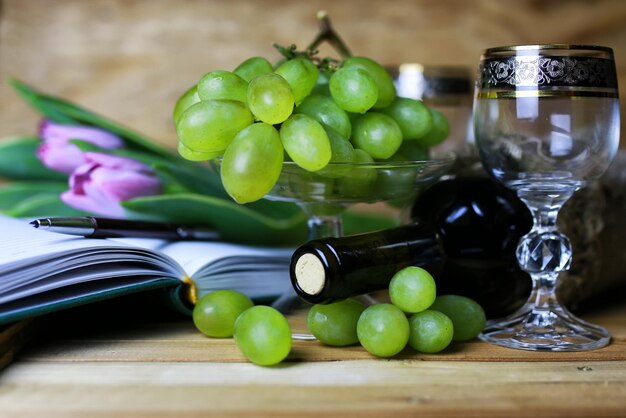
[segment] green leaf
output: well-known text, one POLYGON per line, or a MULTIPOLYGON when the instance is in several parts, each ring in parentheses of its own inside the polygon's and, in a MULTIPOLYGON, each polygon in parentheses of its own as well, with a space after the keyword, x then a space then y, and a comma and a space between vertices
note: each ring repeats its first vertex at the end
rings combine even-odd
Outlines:
MULTIPOLYGON (((224 240, 255 245, 300 245, 306 241, 306 216, 295 204, 260 200, 254 205, 241 205, 229 200, 194 194, 178 194, 136 198, 121 203, 129 212, 129 217, 164 221, 215 228, 224 240)), ((347 211, 342 217, 345 234, 358 234, 398 226, 400 222, 387 215, 347 211)))
POLYGON ((32 217, 55 216, 70 217, 87 215, 87 213, 72 208, 68 206, 60 199, 59 195, 43 194, 39 194, 26 199, 12 209, 5 212, 7 215, 15 217, 32 217))
POLYGON ((343 228, 344 235, 351 235, 374 231, 396 227, 400 225, 400 221, 396 218, 388 215, 368 212, 361 212, 349 210, 342 214, 343 228))
POLYGON ((4 211, 13 209, 21 204, 26 200, 34 196, 38 195, 57 196, 69 188, 67 182, 54 182, 32 181, 21 181, 19 182, 13 182, 0 186, 0 210, 4 211))
POLYGON ((198 169, 191 169, 190 167, 173 164, 169 162, 155 164, 153 167, 160 175, 169 177, 176 180, 180 184, 184 186, 187 190, 197 193, 225 199, 232 200, 226 192, 222 184, 219 173, 213 171, 207 168, 202 170, 198 169))
POLYGON ((81 151, 86 152, 97 152, 110 153, 111 150, 100 147, 89 142, 84 140, 74 139, 70 139, 69 142, 77 146, 81 151))
POLYGON ((25 100, 28 103, 35 109, 54 122, 62 124, 76 124, 76 120, 58 109, 54 106, 49 104, 41 99, 40 95, 36 91, 25 84, 10 78, 9 83, 25 100))
POLYGON ((175 195, 164 195, 138 198, 126 201, 122 203, 125 208, 132 212, 129 216, 138 217, 145 217, 190 225, 198 225, 211 227, 217 229, 223 240, 258 245, 293 245, 304 242, 306 238, 306 218, 303 212, 293 210, 293 206, 285 206, 277 202, 275 206, 276 210, 263 213, 228 200, 194 194, 179 194, 175 195), (289 212, 293 216, 283 216, 289 212))
POLYGON ((49 119, 55 122, 65 124, 84 124, 99 127, 122 137, 130 147, 156 154, 168 159, 177 157, 174 151, 159 145, 157 142, 144 136, 129 128, 123 126, 104 117, 83 108, 75 104, 63 99, 42 93, 22 82, 15 79, 10 79, 9 84, 33 107, 49 119))
POLYGON ((0 140, 0 177, 17 180, 34 180, 38 179, 53 180, 63 180, 67 181, 68 176, 63 173, 56 172, 45 167, 37 157, 36 152, 38 146, 41 142, 38 137, 29 136, 24 137, 16 137, 0 140))
MULTIPOLYGON (((276 219, 289 218, 299 216, 304 216, 304 214, 298 205, 289 202, 273 201, 266 199, 261 199, 257 201, 248 203, 244 205, 239 205, 267 216, 278 218, 276 219)), ((238 205, 230 197, 228 197, 228 201, 238 205)))

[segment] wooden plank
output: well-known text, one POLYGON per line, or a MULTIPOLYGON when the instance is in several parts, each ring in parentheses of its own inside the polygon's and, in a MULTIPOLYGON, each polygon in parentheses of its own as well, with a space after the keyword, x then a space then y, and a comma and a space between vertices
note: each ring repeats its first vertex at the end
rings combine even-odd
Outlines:
MULTIPOLYGON (((0 409, 2 417, 115 416, 157 417, 174 415, 184 417, 204 416, 303 417, 372 417, 391 416, 450 417, 473 416, 481 417, 520 416, 552 417, 626 416, 626 362, 624 358, 626 335, 626 307, 621 304, 584 315, 585 319, 608 327, 616 340, 608 348, 581 353, 539 353, 499 348, 477 341, 460 344, 440 355, 420 355, 407 351, 393 359, 375 359, 359 347, 333 348, 314 342, 296 342, 288 360, 274 368, 259 367, 245 361, 231 339, 209 339, 198 333, 188 318, 151 321, 136 320, 116 321, 104 316, 99 320, 69 312, 59 318, 45 338, 34 341, 0 376, 0 409)), ((303 317, 302 313, 290 318, 295 331, 303 331, 303 317)))
MULTIPOLYGON (((86 362, 90 361, 165 362, 246 362, 232 339, 215 339, 205 337, 196 330, 188 318, 165 322, 133 322, 104 329, 96 325, 88 329, 76 327, 77 331, 68 331, 57 337, 46 336, 44 340, 31 345, 20 354, 19 359, 31 361, 63 361, 86 362)), ((580 352, 533 352, 508 349, 487 344, 478 340, 454 343, 444 352, 430 355, 417 353, 407 347, 397 358, 433 361, 497 361, 502 362, 525 361, 626 361, 626 306, 618 305, 586 315, 584 319, 606 326, 614 337, 612 343, 603 349, 580 352)), ((295 341, 289 360, 303 362, 372 359, 371 355, 358 346, 336 348, 325 346, 316 341, 295 341)), ((307 332, 303 311, 289 319, 295 332, 307 332)), ((63 322, 51 325, 52 329, 74 328, 71 323, 63 322)))
POLYGON ((356 361, 313 363, 288 363, 276 368, 263 368, 248 364, 178 363, 151 364, 97 363, 47 363, 17 362, 0 377, 0 408, 5 414, 30 415, 131 414, 135 416, 163 416, 176 412, 176 416, 194 416, 208 413, 214 416, 357 416, 504 416, 518 415, 542 417, 547 416, 624 416, 626 409, 626 363, 590 362, 583 367, 578 363, 491 363, 394 361, 356 361))

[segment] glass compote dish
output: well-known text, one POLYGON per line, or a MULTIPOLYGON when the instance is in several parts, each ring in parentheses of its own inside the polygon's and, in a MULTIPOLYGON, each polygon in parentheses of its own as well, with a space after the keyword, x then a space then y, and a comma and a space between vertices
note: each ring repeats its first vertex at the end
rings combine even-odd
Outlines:
POLYGON ((430 184, 448 171, 454 161, 454 155, 448 154, 427 160, 417 161, 393 161, 362 163, 330 163, 319 172, 309 172, 299 167, 293 162, 284 162, 282 172, 275 186, 265 197, 270 200, 293 202, 303 209, 308 218, 308 240, 325 237, 338 237, 343 234, 341 214, 349 207, 358 203, 367 203, 388 202, 399 208, 405 207, 413 201, 420 187, 430 184))
POLYGON ((557 229, 556 221, 560 209, 573 193, 604 172, 616 154, 619 140, 619 109, 616 73, 612 49, 603 47, 572 45, 529 45, 487 49, 482 55, 475 94, 474 115, 476 144, 484 166, 491 175, 516 192, 529 208, 534 218, 534 225, 530 232, 520 240, 516 253, 521 268, 532 276, 533 291, 528 301, 519 311, 506 318, 489 322, 480 338, 485 341, 507 347, 530 350, 573 351, 596 349, 609 344, 610 336, 606 329, 579 319, 558 302, 556 295, 556 287, 559 274, 569 269, 573 257, 569 239, 557 229))

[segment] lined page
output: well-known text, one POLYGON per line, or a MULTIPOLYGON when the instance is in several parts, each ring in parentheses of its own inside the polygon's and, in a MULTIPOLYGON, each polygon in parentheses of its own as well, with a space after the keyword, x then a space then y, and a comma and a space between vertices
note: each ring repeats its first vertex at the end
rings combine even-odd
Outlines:
POLYGON ((86 239, 82 237, 76 237, 50 232, 35 228, 26 221, 0 215, 0 269, 0 275, 6 265, 18 265, 28 260, 35 259, 82 249, 86 249, 103 246, 117 248, 127 247, 121 243, 100 239, 86 239))

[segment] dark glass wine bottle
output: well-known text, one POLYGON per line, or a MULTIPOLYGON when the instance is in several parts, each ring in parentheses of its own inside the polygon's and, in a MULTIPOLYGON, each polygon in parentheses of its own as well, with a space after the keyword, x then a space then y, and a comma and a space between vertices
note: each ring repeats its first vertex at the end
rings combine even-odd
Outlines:
POLYGON ((512 312, 526 301, 531 291, 530 277, 519 269, 515 255, 515 249, 520 238, 530 230, 532 223, 530 213, 514 193, 485 177, 460 177, 438 182, 420 195, 412 209, 413 224, 375 232, 338 238, 328 238, 313 240, 298 248, 293 254, 290 271, 292 283, 297 293, 305 300, 312 303, 326 303, 387 288, 392 277, 399 269, 411 265, 426 268, 436 280, 439 294, 457 294, 467 296, 481 304, 490 318, 499 317, 512 312))

